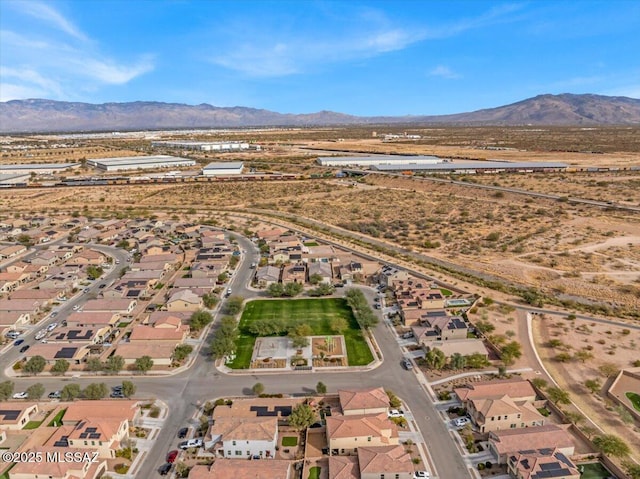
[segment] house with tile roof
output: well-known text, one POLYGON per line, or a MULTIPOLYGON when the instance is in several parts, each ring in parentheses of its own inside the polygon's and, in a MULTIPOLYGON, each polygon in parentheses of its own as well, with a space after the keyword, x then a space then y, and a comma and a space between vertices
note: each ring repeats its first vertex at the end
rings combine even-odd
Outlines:
POLYGON ((267 459, 271 459, 275 456, 278 439, 278 418, 274 416, 259 417, 242 418, 230 417, 223 417, 216 419, 214 423, 209 429, 207 436, 209 440, 205 443, 205 447, 214 449, 219 457, 240 459, 256 456, 267 459))
POLYGON ((334 414, 326 417, 326 432, 330 455, 345 455, 356 454, 358 447, 399 445, 398 427, 388 419, 386 412, 376 415, 350 415, 334 414))
POLYGON ((406 452, 404 446, 400 445, 395 446, 375 447, 359 447, 357 453, 360 477, 362 479, 379 479, 382 477, 387 477, 397 479, 413 479, 414 467, 410 454, 406 452))
POLYGON ((516 400, 506 395, 496 398, 478 398, 467 400, 467 411, 470 416, 481 432, 486 432, 504 429, 511 429, 537 426, 541 426, 545 424, 545 417, 540 414, 533 403, 526 400, 516 400))
MULTIPOLYGON (((9 473, 9 479, 97 479, 103 476, 107 468, 107 464, 105 459, 98 459, 94 461, 70 461, 62 460, 34 462, 21 462, 12 467, 9 473)), ((55 454, 60 454, 60 458, 66 458, 65 453, 78 454, 82 457, 82 455, 88 452, 87 449, 49 446, 40 446, 22 452, 35 456, 39 453, 43 458, 50 457, 56 457, 55 454)), ((89 455, 89 459, 93 456, 89 455)))
POLYGON ((531 449, 553 449, 559 451, 568 457, 572 456, 575 451, 575 442, 568 430, 569 425, 562 425, 548 424, 544 426, 524 428, 497 430, 489 433, 489 448, 496 458, 499 464, 506 464, 508 456, 516 452, 531 449))
POLYGON ((361 415, 386 413, 390 406, 389 398, 382 386, 377 388, 355 389, 343 389, 338 392, 342 414, 346 416, 351 415, 361 415))
POLYGON ((258 478, 281 479, 292 479, 294 475, 291 462, 283 460, 255 461, 243 461, 224 459, 217 459, 212 466, 196 465, 190 470, 188 478, 191 479, 254 479, 258 478))
POLYGON ((510 456, 507 463, 507 467, 510 477, 517 479, 579 479, 581 475, 573 462, 565 455, 557 450, 549 449, 541 449, 537 450, 528 450, 517 453, 510 456))

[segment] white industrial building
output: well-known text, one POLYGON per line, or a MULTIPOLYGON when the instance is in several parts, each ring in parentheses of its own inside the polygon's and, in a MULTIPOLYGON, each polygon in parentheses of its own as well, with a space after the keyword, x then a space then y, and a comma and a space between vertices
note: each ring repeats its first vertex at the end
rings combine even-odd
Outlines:
MULTIPOLYGON (((151 147, 158 147, 182 149, 187 149, 203 151, 232 151, 247 150, 251 148, 250 143, 239 141, 215 142, 185 141, 155 141, 151 143, 151 147)), ((256 150, 261 148, 259 146, 255 146, 256 150)))
POLYGON ((369 156, 332 157, 319 157, 316 162, 323 166, 337 167, 352 166, 366 166, 389 165, 399 164, 426 165, 431 165, 441 163, 445 160, 435 156, 428 156, 374 155, 369 156))
POLYGON ((203 168, 202 174, 206 176, 233 175, 238 175, 242 174, 243 166, 243 162, 212 162, 203 168))
POLYGON ((510 172, 528 173, 531 172, 541 172, 564 171, 568 165, 564 163, 554 162, 517 162, 495 161, 460 161, 458 162, 448 162, 437 164, 392 164, 394 165, 385 164, 375 165, 370 169, 385 172, 411 171, 423 173, 446 173, 473 174, 481 172, 495 173, 510 172))
POLYGON ((194 160, 164 155, 158 155, 156 156, 124 157, 95 159, 87 160, 87 165, 106 172, 125 170, 150 169, 185 167, 191 167, 197 165, 194 160))
POLYGON ((20 183, 27 183, 30 178, 30 174, 19 173, 17 174, 0 174, 0 185, 4 186, 8 185, 12 185, 20 183))
POLYGON ((0 174, 29 174, 33 173, 38 174, 50 174, 61 173, 61 172, 71 168, 75 168, 81 166, 81 163, 27 163, 23 164, 12 164, 0 165, 0 174))

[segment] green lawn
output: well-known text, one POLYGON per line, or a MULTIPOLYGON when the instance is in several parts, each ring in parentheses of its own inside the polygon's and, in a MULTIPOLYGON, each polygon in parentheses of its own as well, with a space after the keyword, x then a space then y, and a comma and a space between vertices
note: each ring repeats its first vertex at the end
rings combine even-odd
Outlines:
POLYGON ((453 292, 447 289, 443 288, 440 289, 440 290, 443 296, 448 297, 453 295, 453 292))
POLYGON ((578 469, 581 474, 580 479, 606 479, 613 476, 601 463, 597 462, 598 463, 592 463, 579 465, 578 469))
POLYGON ((308 479, 319 479, 320 477, 320 475, 321 467, 316 466, 309 468, 309 474, 308 479))
POLYGON ((38 428, 42 423, 44 421, 29 421, 23 428, 23 430, 30 430, 38 428))
POLYGON ((306 242, 305 241, 304 246, 309 247, 315 247, 320 245, 316 242, 310 241, 311 242, 306 242))
POLYGON ((282 440, 282 446, 285 447, 293 447, 297 446, 298 441, 298 437, 292 436, 294 437, 283 437, 282 440))
POLYGON ((349 325, 349 329, 343 332, 347 350, 348 364, 352 366, 366 365, 373 361, 373 356, 366 342, 351 310, 343 298, 328 298, 321 299, 265 300, 250 301, 246 305, 239 323, 240 336, 236 343, 237 348, 235 360, 226 365, 234 369, 243 369, 249 367, 252 353, 256 337, 247 332, 247 325, 255 320, 281 317, 294 320, 304 320, 312 329, 314 335, 322 336, 332 334, 328 324, 332 318, 341 317, 345 319, 349 325))
POLYGON ((59 411, 53 419, 49 422, 48 427, 56 427, 61 425, 62 421, 62 419, 66 411, 66 409, 62 409, 64 410, 59 411))
POLYGON ((624 394, 626 395, 626 397, 630 400, 633 405, 634 409, 635 409, 640 412, 640 394, 639 394, 632 392, 628 392, 624 394))

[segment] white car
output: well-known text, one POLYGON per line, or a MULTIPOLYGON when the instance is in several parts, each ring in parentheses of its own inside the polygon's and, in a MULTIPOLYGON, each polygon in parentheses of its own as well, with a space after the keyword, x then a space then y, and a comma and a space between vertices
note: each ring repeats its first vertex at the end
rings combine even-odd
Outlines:
POLYGON ((47 330, 43 329, 38 332, 35 337, 35 340, 39 341, 44 338, 47 334, 47 330))
POLYGON ((428 479, 431 477, 430 476, 429 472, 425 471, 415 471, 413 477, 415 479, 428 479))
POLYGON ((389 418, 395 418, 404 417, 404 415, 403 411, 395 409, 389 411, 388 412, 387 414, 389 418))
POLYGON ((456 427, 463 427, 470 423, 471 422, 469 418, 467 417, 461 417, 456 419, 455 419, 454 423, 456 427))
POLYGON ((56 328, 58 324, 56 322, 52 322, 54 323, 49 324, 47 328, 47 331, 51 332, 52 331, 56 328))
POLYGON ((13 394, 12 398, 15 399, 27 399, 28 397, 28 393, 23 391, 24 392, 20 392, 13 394))
POLYGON ((78 305, 74 305, 73 308, 74 311, 78 311, 80 308, 80 306, 78 305))

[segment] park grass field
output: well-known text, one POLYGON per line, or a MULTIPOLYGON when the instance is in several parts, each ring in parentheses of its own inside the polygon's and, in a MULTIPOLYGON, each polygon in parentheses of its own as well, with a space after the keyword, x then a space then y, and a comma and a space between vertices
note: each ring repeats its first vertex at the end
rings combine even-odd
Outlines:
POLYGON ((369 364, 374 358, 365 340, 357 322, 345 299, 339 298, 320 299, 263 300, 250 301, 246 305, 239 323, 240 336, 236 344, 236 359, 226 365, 234 369, 244 369, 249 367, 256 337, 247 331, 247 327, 251 322, 261 319, 283 318, 298 321, 303 321, 311 327, 314 335, 327 335, 334 334, 329 327, 330 320, 337 317, 345 318, 349 327, 343 334, 346 345, 349 366, 359 366, 369 364))

